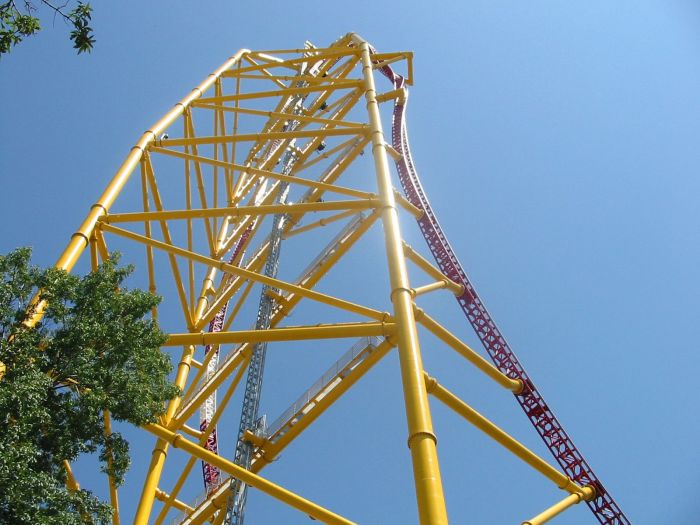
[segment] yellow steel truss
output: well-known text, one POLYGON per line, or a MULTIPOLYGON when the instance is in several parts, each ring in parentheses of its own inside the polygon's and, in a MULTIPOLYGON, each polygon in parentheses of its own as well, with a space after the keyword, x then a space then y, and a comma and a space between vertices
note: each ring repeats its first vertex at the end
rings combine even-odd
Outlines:
MULTIPOLYGON (((185 327, 169 335, 165 348, 181 347, 174 379, 183 394, 170 402, 160 422, 143 428, 157 437, 134 523, 163 523, 171 511, 180 513, 185 523, 222 522, 231 478, 226 479, 200 502, 190 504, 181 493, 196 461, 201 460, 324 523, 352 522, 260 476, 259 472, 392 349, 396 347, 401 371, 419 522, 434 525, 448 523, 428 396, 433 395, 571 495, 527 523, 543 523, 574 503, 594 497, 593 489, 577 485, 452 394, 423 370, 417 325, 421 325, 505 389, 519 393, 523 384, 504 375, 415 304, 415 298, 442 288, 458 295, 464 290, 403 242, 399 220, 402 210, 419 217, 421 212, 394 191, 388 159, 400 155, 386 143, 379 104, 405 96, 403 89, 377 94, 374 76, 379 66, 403 61, 409 84, 413 77, 411 53, 374 54, 368 43, 352 33, 326 47, 256 52, 244 49, 235 54, 141 136, 60 257, 55 266, 70 271, 88 245, 93 267, 108 255, 108 241, 141 245, 145 251, 144 279, 150 291, 166 295, 162 309, 179 310, 181 320, 168 319, 168 325, 185 327), (206 449, 205 443, 226 411, 250 361, 254 342, 378 337, 378 344, 369 344, 344 373, 304 414, 302 419, 276 435, 245 434, 256 447, 250 471, 206 449), (385 254, 389 272, 388 312, 313 289, 379 219, 383 225, 385 254), (268 276, 261 272, 271 247, 263 225, 267 216, 285 213, 284 238, 305 239, 313 246, 320 228, 337 223, 349 224, 296 281, 268 276), (269 285, 276 306, 267 330, 241 330, 239 318, 251 302, 250 290, 261 284, 269 285), (348 322, 280 327, 298 305, 312 302, 348 316, 348 322), (356 189, 337 182, 368 146, 371 150, 375 183, 356 189), (209 397, 219 389, 223 392, 209 425, 201 430, 190 421, 209 397), (189 455, 186 465, 173 475, 162 476, 170 447, 189 455), (408 279, 407 259, 432 281, 414 288, 408 279), (230 304, 221 332, 209 333, 205 328, 226 303, 230 304), (283 184, 289 184, 297 194, 292 205, 274 201, 283 184), (131 178, 136 178, 137 204, 119 198, 131 178), (217 350, 234 346, 211 373, 215 351, 204 354, 206 344, 217 350), (285 151, 297 158, 290 172, 282 174, 277 167, 285 151), (111 211, 117 200, 123 211, 111 211), (297 123, 291 130, 284 126, 290 121, 297 123)), ((115 524, 120 521, 117 491, 111 478, 109 484, 115 524)), ((111 432, 110 414, 104 413, 105 432, 111 432)), ((70 486, 79 486, 66 463, 70 486)))

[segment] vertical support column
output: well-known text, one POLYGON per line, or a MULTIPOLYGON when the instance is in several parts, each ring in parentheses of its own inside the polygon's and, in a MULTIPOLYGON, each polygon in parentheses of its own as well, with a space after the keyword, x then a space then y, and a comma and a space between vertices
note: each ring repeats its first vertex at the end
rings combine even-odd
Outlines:
MULTIPOLYGON (((151 459, 134 520, 134 525, 147 525, 156 496, 156 492, 167 454, 170 443, 159 437, 152 453, 151 459)), ((185 346, 178 368, 174 384, 183 391, 190 371, 191 363, 195 350, 195 346, 185 346)), ((173 418, 182 398, 177 396, 169 402, 163 423, 167 426, 173 418)))
POLYGON ((397 211, 391 180, 375 87, 369 45, 363 40, 360 45, 365 94, 371 132, 372 149, 378 186, 391 286, 391 294, 397 331, 396 335, 402 378, 409 435, 408 444, 411 452, 419 516, 421 525, 444 525, 448 524, 436 447, 436 439, 433 430, 427 394, 423 376, 422 362, 412 304, 412 299, 403 251, 397 211))

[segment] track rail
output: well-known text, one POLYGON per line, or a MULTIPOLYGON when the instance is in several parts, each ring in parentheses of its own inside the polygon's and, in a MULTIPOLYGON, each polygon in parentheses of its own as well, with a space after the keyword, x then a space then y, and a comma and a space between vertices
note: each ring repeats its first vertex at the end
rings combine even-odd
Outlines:
MULTIPOLYGON (((400 181, 408 201, 423 211, 423 216, 416 221, 441 271, 448 277, 463 286, 465 291, 457 300, 466 317, 492 360, 500 371, 512 378, 522 380, 525 387, 522 393, 515 395, 517 401, 555 459, 567 475, 580 485, 589 485, 595 488, 596 497, 586 503, 602 525, 629 525, 630 522, 594 473, 589 465, 575 446, 533 383, 493 320, 464 271, 437 219, 424 191, 411 156, 405 115, 406 97, 396 100, 393 111, 392 130, 392 146, 401 156, 396 162, 400 181)), ((392 82, 394 89, 406 88, 404 78, 385 65, 378 70, 392 82)))
MULTIPOLYGON (((205 489, 208 494, 216 490, 221 482, 221 471, 216 467, 203 461, 201 462, 205 489)), ((206 431, 216 410, 216 397, 213 393, 204 403, 200 412, 200 431, 206 431)), ((209 333, 216 333, 222 330, 229 303, 226 302, 211 321, 208 328, 209 333)), ((219 358, 219 350, 218 345, 206 345, 205 350, 205 355, 212 351, 217 352, 209 362, 206 376, 207 380, 214 374, 218 366, 219 358)), ((241 253, 251 232, 250 226, 241 236, 229 260, 229 264, 237 264, 241 253)), ((218 445, 217 428, 215 427, 209 435, 204 445, 205 450, 218 454, 218 445)), ((226 276, 223 282, 228 282, 232 276, 226 276)))

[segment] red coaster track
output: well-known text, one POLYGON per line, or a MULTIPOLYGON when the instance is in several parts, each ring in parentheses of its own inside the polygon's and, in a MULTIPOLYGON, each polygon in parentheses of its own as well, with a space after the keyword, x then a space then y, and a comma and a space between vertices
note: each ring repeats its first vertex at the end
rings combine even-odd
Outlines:
MULTIPOLYGON (((602 525, 629 525, 630 522, 597 477, 560 424, 497 327, 464 271, 439 223, 423 189, 411 156, 405 117, 406 99, 397 98, 394 106, 392 126, 392 146, 402 157, 396 163, 400 181, 407 199, 424 212, 417 222, 440 270, 448 277, 463 286, 465 291, 457 300, 460 306, 493 362, 500 371, 512 378, 522 380, 525 387, 523 391, 515 396, 519 404, 553 456, 567 475, 578 484, 594 486, 597 497, 586 503, 602 525)), ((395 89, 404 88, 404 77, 395 73, 388 65, 379 69, 392 83, 395 89)))

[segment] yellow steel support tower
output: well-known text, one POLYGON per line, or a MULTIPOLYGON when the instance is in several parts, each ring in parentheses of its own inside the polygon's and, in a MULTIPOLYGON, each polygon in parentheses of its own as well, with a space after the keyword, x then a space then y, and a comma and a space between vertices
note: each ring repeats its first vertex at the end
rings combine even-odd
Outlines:
MULTIPOLYGON (((263 477, 259 472, 389 352, 396 348, 402 381, 418 518, 422 525, 449 523, 428 397, 432 395, 560 487, 568 497, 526 523, 543 523, 573 504, 595 497, 595 488, 578 485, 459 399, 424 371, 418 333, 419 324, 509 392, 521 392, 523 382, 506 376, 415 304, 418 297, 442 289, 459 296, 464 290, 405 243, 398 216, 420 217, 421 212, 395 191, 389 161, 402 155, 387 144, 383 129, 381 104, 406 97, 405 89, 377 90, 376 72, 390 63, 404 70, 407 83, 412 83, 412 54, 408 52, 377 53, 361 37, 350 33, 327 47, 266 51, 240 50, 176 105, 138 140, 55 264, 69 272, 88 246, 93 269, 116 245, 130 257, 130 246, 141 247, 141 283, 165 298, 155 315, 170 334, 163 351, 174 352, 175 382, 183 394, 170 402, 160 421, 142 428, 156 438, 134 524, 161 523, 177 515, 180 523, 224 523, 234 478, 324 523, 350 524, 353 516, 344 517, 263 477), (215 443, 217 423, 238 415, 230 403, 250 363, 254 345, 261 342, 330 341, 344 339, 359 342, 324 375, 321 386, 311 390, 274 424, 249 429, 244 435, 255 453, 248 469, 219 454, 215 443), (370 305, 318 290, 318 284, 378 222, 382 226, 389 279, 384 305, 370 305), (285 214, 283 237, 297 259, 307 256, 297 280, 286 271, 277 276, 264 275, 263 268, 270 249, 269 223, 274 214, 285 214), (267 330, 249 329, 251 309, 263 284, 275 304, 267 330), (345 315, 345 321, 324 323, 321 314, 313 322, 290 325, 288 315, 310 305, 312 313, 326 310, 345 315), (202 477, 198 463, 205 462, 214 475, 202 499, 194 500, 185 488, 188 480, 202 477), (408 277, 407 260, 428 278, 428 284, 414 287, 408 277), (187 456, 184 466, 168 471, 168 459, 174 449, 187 456), (286 204, 275 200, 283 184, 291 188, 286 204), (207 402, 213 410, 204 423, 196 418, 207 402), (221 324, 216 330, 208 328, 219 313, 221 324), (288 158, 286 173, 279 167, 288 158)), ((128 522, 132 516, 120 516, 117 489, 110 478, 109 490, 114 508, 114 523, 128 522)), ((72 487, 78 487, 79 474, 66 465, 72 487)), ((105 432, 112 432, 109 414, 105 414, 105 432)), ((384 264, 380 253, 372 264, 384 264)))

